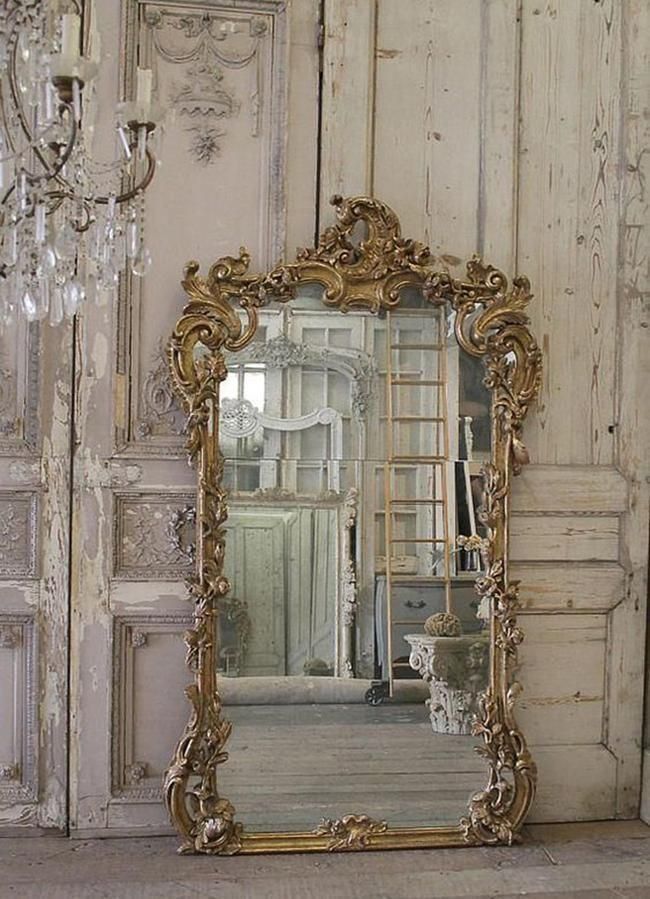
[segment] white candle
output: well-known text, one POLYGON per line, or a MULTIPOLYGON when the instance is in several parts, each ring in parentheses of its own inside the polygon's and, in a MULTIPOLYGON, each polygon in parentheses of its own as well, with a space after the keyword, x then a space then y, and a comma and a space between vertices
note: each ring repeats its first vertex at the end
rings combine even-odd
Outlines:
POLYGON ((76 60, 79 56, 79 49, 80 27, 81 23, 79 15, 73 14, 64 14, 62 17, 62 27, 61 56, 67 59, 76 60))
POLYGON ((137 72, 137 77, 136 102, 139 108, 144 112, 148 112, 151 104, 153 73, 151 69, 146 69, 138 67, 137 72))
POLYGON ((90 20, 89 37, 90 57, 91 61, 96 64, 100 64, 101 54, 101 40, 99 30, 97 26, 97 12, 96 3, 93 2, 90 9, 90 20))

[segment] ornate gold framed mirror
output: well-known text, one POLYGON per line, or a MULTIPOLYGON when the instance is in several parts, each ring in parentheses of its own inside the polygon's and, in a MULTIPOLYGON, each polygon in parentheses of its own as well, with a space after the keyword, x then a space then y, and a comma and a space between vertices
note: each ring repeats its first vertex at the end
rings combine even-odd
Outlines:
POLYGON ((218 260, 203 278, 189 262, 183 284, 189 299, 168 346, 174 383, 187 411, 188 453, 198 470, 196 568, 189 589, 195 605, 194 626, 186 633, 187 663, 195 680, 186 690, 192 712, 164 782, 165 801, 185 851, 217 854, 427 847, 512 842, 535 795, 536 770, 512 710, 519 688, 513 677, 522 633, 516 622, 517 584, 508 577, 508 508, 511 478, 528 459, 521 437, 522 422, 540 384, 541 354, 530 332, 525 309, 531 297, 527 278, 516 278, 510 288, 503 274, 474 257, 463 281, 440 269, 424 244, 402 237, 397 216, 379 200, 334 197, 338 222, 323 233, 317 246, 264 274, 250 274, 247 252, 218 260))

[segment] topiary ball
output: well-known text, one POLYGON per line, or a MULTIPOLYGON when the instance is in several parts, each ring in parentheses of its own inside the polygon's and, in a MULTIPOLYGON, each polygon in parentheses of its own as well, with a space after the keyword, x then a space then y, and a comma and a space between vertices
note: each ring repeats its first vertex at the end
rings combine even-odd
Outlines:
POLYGON ((424 630, 427 635, 434 637, 456 637, 461 636, 462 630, 460 619, 454 614, 446 612, 439 612, 428 617, 424 624, 424 630))

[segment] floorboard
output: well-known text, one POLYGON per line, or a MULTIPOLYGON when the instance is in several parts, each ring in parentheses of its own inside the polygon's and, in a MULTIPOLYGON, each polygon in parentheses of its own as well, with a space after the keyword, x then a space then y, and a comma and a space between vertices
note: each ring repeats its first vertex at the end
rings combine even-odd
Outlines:
POLYGON ((604 822, 595 824, 543 825, 526 828, 521 846, 441 850, 432 850, 224 858, 177 857, 174 838, 82 840, 71 841, 62 837, 0 838, 0 899, 170 899, 382 899, 451 899, 457 897, 513 899, 516 895, 534 899, 650 899, 650 828, 639 822, 604 822))

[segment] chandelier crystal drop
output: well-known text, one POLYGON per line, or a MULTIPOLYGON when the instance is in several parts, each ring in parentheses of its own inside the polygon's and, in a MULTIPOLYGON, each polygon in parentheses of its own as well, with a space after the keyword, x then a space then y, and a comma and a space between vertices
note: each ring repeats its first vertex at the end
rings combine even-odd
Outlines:
POLYGON ((121 274, 128 272, 142 278, 151 266, 151 255, 144 242, 145 192, 151 182, 157 165, 153 145, 160 132, 161 110, 152 103, 152 70, 138 68, 136 98, 117 105, 114 118, 116 152, 108 162, 94 160, 92 150, 97 108, 95 81, 100 58, 99 37, 91 7, 87 33, 88 55, 81 55, 81 16, 77 0, 0 0, 0 328, 23 316, 30 321, 47 320, 54 326, 72 317, 91 294, 98 301, 115 296, 121 274))

